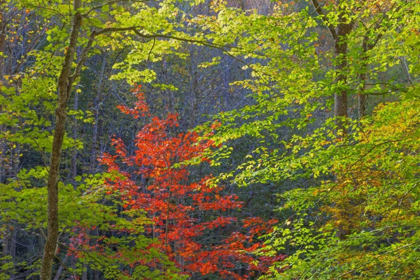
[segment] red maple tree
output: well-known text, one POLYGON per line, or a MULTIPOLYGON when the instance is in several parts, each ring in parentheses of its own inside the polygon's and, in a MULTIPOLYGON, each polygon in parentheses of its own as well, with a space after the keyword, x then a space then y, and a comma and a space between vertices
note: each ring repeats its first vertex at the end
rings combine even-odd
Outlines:
MULTIPOLYGON (((146 227, 146 233, 159 240, 154 246, 167 255, 185 275, 200 275, 217 274, 224 278, 245 279, 266 271, 270 263, 282 260, 285 256, 267 257, 257 257, 254 253, 255 249, 263 248, 263 243, 256 241, 256 237, 269 231, 275 220, 265 222, 261 218, 251 217, 240 221, 227 213, 242 208, 242 203, 235 194, 225 194, 222 186, 215 187, 207 185, 210 175, 196 182, 190 182, 190 172, 186 166, 174 167, 174 164, 201 157, 206 149, 212 146, 211 141, 199 141, 197 133, 189 132, 175 134, 174 130, 178 125, 176 114, 170 114, 164 119, 155 117, 137 133, 135 140, 136 149, 133 155, 129 155, 122 140, 114 137, 111 142, 116 151, 116 155, 104 154, 100 162, 107 166, 109 172, 117 172, 121 175, 108 182, 110 187, 109 193, 118 193, 126 210, 137 210, 142 209, 153 223, 146 227), (123 168, 134 168, 135 172, 126 172, 123 168)), ((138 87, 133 91, 138 100, 133 108, 118 106, 121 111, 137 119, 141 117, 151 117, 143 95, 138 87)))

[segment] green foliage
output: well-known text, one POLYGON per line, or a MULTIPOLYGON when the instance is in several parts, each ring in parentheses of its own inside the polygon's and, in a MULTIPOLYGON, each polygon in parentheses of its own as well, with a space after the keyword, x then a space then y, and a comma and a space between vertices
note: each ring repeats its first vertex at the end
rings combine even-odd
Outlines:
MULTIPOLYGON (((420 72, 419 5, 416 0, 364 1, 308 1, 312 4, 321 2, 324 13, 319 13, 301 1, 293 10, 287 2, 277 3, 269 14, 263 15, 254 10, 245 11, 215 0, 205 13, 196 16, 186 11, 202 6, 199 0, 187 9, 181 1, 166 0, 155 3, 132 1, 109 2, 85 0, 80 11, 84 18, 71 71, 76 71, 79 61, 83 77, 74 80, 77 94, 86 101, 90 90, 104 91, 107 97, 112 90, 96 87, 83 72, 88 70, 80 52, 93 40, 92 47, 85 58, 94 60, 97 54, 110 53, 113 61, 111 82, 120 85, 142 83, 168 95, 180 89, 193 90, 179 82, 172 84, 166 80, 166 62, 179 63, 172 71, 193 81, 196 69, 187 65, 204 45, 215 48, 242 65, 241 74, 224 90, 244 92, 248 101, 243 107, 218 114, 211 123, 199 128, 219 146, 206 156, 220 173, 211 183, 258 190, 251 196, 278 195, 275 206, 259 199, 261 209, 274 208, 283 220, 267 237, 267 246, 259 253, 264 256, 289 255, 285 262, 277 263, 263 279, 419 279, 419 159, 420 89, 418 81, 420 72), (349 119, 333 117, 334 95, 344 91, 349 102, 346 108, 349 119), (351 23, 352 29, 348 36, 337 41, 332 34, 342 25, 351 23), (363 96, 367 96, 369 115, 362 118, 355 113, 363 96), (337 132, 337 123, 343 123, 348 133, 337 132), (345 42, 346 52, 337 54, 336 49, 345 42), (196 49, 186 47, 187 43, 195 44, 196 49)), ((0 185, 0 237, 4 243, 13 232, 21 231, 34 236, 45 234, 47 204, 46 180, 49 171, 46 167, 51 152, 55 111, 57 107, 57 82, 67 49, 72 15, 77 12, 65 1, 1 0, 2 10, 34 15, 37 19, 27 23, 31 28, 28 34, 36 33, 40 43, 15 57, 2 49, 1 58, 21 67, 0 77, 0 119, 1 169, 6 175, 0 185), (21 158, 29 158, 22 169, 19 165, 21 158)), ((78 267, 70 273, 80 275, 86 267, 103 272, 103 277, 110 279, 177 279, 179 273, 163 254, 151 249, 154 240, 145 237, 143 226, 149 222, 142 211, 128 212, 123 210, 118 198, 106 193, 107 180, 120 175, 100 173, 71 178, 85 162, 75 165, 75 172, 68 172, 68 161, 63 161, 59 190, 60 256, 69 252, 79 259, 78 267), (129 267, 140 256, 148 261, 155 259, 163 266, 153 269, 143 264, 129 267)), ((75 124, 83 124, 85 129, 98 124, 99 105, 105 98, 97 98, 96 105, 66 111, 75 124)), ((78 137, 76 127, 72 134, 66 133, 62 150, 77 160, 77 151, 88 150, 91 144, 78 137)), ((37 261, 28 264, 6 257, 1 259, 0 279, 6 279, 20 267, 35 271, 39 265, 37 261)), ((218 53, 201 60, 197 68, 211 72, 224 61, 218 53)), ((29 46, 30 39, 22 36, 19 47, 29 46)), ((9 24, 20 29, 17 15, 9 24)), ((193 158, 184 164, 197 164, 201 159, 193 158)), ((12 32, 3 40, 17 40, 12 32)), ((163 96, 155 101, 163 107, 163 96)))
MULTIPOLYGON (((268 238, 267 244, 271 254, 286 252, 291 256, 284 262, 278 263, 264 279, 417 279, 418 245, 418 172, 418 135, 418 88, 416 67, 418 63, 418 36, 411 35, 418 17, 410 17, 419 7, 415 2, 394 1, 384 8, 386 16, 360 1, 347 1, 340 4, 356 11, 347 20, 355 22, 354 28, 346 41, 349 47, 346 56, 346 81, 342 84, 336 82, 341 72, 334 67, 342 58, 332 57, 330 51, 320 51, 316 46, 321 39, 313 34, 317 24, 309 24, 309 29, 298 25, 306 18, 308 23, 313 20, 306 11, 293 15, 301 20, 296 22, 280 12, 263 18, 267 21, 274 18, 277 26, 281 25, 281 19, 288 23, 282 30, 277 29, 277 37, 289 43, 285 48, 262 47, 270 43, 274 35, 262 37, 269 33, 269 28, 256 27, 262 35, 258 37, 247 34, 243 40, 250 45, 253 38, 260 54, 253 57, 265 62, 251 64, 253 79, 234 84, 246 86, 252 93, 256 104, 217 115, 216 120, 219 125, 212 139, 218 144, 225 143, 212 159, 215 167, 234 154, 233 142, 246 137, 253 139, 255 146, 232 171, 220 175, 218 181, 228 181, 238 186, 250 186, 257 184, 277 184, 280 204, 278 211, 284 220, 268 238), (352 113, 352 98, 349 105, 349 119, 340 119, 349 133, 337 132, 337 123, 331 114, 332 96, 345 88, 349 98, 364 94, 371 96, 398 93, 405 101, 379 103, 372 115, 359 120, 352 113), (373 44, 364 57, 359 56, 365 42, 373 44), (406 81, 397 68, 407 66, 412 72, 406 72, 406 81), (368 76, 364 81, 361 77, 363 73, 368 76)), ((332 2, 326 7, 327 19, 322 16, 324 24, 338 26, 338 7, 332 2)), ((215 123, 203 130, 215 130, 215 123)), ((248 30, 245 19, 243 25, 243 30, 248 30)))

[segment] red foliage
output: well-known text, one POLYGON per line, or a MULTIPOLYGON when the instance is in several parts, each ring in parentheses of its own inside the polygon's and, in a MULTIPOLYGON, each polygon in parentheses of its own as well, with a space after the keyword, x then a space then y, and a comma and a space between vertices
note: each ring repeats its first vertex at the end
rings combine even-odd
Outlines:
MULTIPOLYGON (((194 131, 174 135, 173 130, 178 126, 176 114, 169 114, 165 120, 155 117, 137 133, 135 141, 136 150, 133 156, 127 155, 124 143, 119 139, 113 139, 112 143, 116 150, 116 155, 104 154, 100 162, 107 166, 109 171, 117 171, 123 175, 108 183, 113 187, 111 191, 119 194, 126 210, 135 209, 143 209, 154 223, 146 228, 146 232, 160 241, 156 246, 168 255, 184 273, 191 275, 195 273, 220 275, 224 278, 246 279, 257 273, 265 272, 271 262, 281 260, 285 256, 256 258, 253 252, 257 249, 262 248, 263 244, 255 241, 256 237, 269 230, 273 221, 265 222, 259 218, 249 218, 241 222, 227 214, 233 210, 241 208, 242 204, 234 194, 224 195, 222 187, 211 187, 206 183, 211 177, 202 178, 199 182, 189 182, 190 174, 186 167, 174 168, 173 164, 201 156, 204 150, 213 144, 209 141, 198 141, 198 136, 194 131), (137 170, 131 174, 121 170, 123 166, 134 166, 137 170)), ((149 110, 138 87, 135 93, 139 100, 133 110, 121 105, 119 109, 126 114, 130 114, 136 119, 147 114, 149 110)))
POLYGON ((135 107, 133 109, 128 107, 124 105, 118 105, 117 108, 123 113, 128 115, 132 115, 135 119, 139 118, 141 116, 149 116, 149 109, 146 102, 145 103, 144 93, 140 91, 141 89, 141 84, 134 89, 133 88, 133 93, 137 98, 139 100, 135 103, 135 107))

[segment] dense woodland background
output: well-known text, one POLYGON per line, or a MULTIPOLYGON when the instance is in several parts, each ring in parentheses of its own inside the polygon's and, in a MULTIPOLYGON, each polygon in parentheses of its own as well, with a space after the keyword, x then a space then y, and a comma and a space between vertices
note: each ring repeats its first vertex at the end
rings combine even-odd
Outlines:
POLYGON ((420 86, 420 2, 416 0, 296 0, 163 1, 29 0, 0 0, 0 247, 0 279, 379 279, 420 279, 420 86))

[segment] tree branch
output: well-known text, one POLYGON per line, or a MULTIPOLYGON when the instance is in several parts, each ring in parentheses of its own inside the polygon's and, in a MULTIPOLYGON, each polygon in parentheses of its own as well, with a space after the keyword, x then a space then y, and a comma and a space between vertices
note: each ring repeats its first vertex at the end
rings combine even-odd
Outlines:
MULTIPOLYGON (((113 4, 115 3, 124 2, 125 1, 120 0, 113 0, 115 1, 111 1, 104 3, 103 4, 91 7, 87 12, 82 15, 84 17, 88 16, 90 13, 97 9, 99 9, 107 5, 113 4)), ((125 0, 126 3, 127 2, 140 2, 144 3, 147 1, 145 0, 134 1, 132 0, 125 0)))
POLYGON ((337 33, 335 29, 332 25, 328 23, 326 19, 326 15, 322 9, 318 1, 319 0, 311 0, 312 3, 316 11, 320 16, 321 18, 328 28, 334 40, 336 41, 338 37, 337 33))

